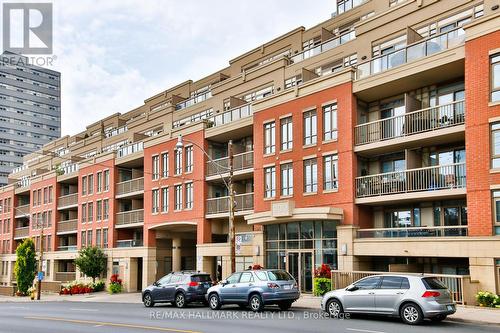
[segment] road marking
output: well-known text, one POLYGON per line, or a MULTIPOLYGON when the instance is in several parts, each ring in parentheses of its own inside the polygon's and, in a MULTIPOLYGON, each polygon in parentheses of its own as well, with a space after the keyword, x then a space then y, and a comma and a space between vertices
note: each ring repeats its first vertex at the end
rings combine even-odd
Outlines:
POLYGON ((28 316, 23 318, 26 319, 41 320, 52 321, 67 322, 71 323, 82 324, 86 324, 106 326, 119 327, 132 328, 148 330, 152 330, 169 332, 184 333, 203 333, 199 331, 185 330, 179 329, 150 326, 133 324, 129 324, 108 322, 104 322, 85 320, 79 320, 62 318, 52 317, 28 316))
POLYGON ((70 310, 75 311, 84 311, 95 312, 99 311, 97 309, 93 309, 79 308, 70 308, 70 310))
POLYGON ((385 333, 387 332, 381 331, 368 330, 360 329, 350 328, 346 328, 346 330, 351 331, 361 332, 368 333, 385 333))
POLYGON ((13 309, 28 309, 28 307, 20 306, 11 306, 8 308, 13 309))

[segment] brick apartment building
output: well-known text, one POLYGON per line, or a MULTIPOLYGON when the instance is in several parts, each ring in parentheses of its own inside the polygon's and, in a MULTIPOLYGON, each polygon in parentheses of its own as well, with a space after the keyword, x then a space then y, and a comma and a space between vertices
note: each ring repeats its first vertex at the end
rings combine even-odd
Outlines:
POLYGON ((88 126, 84 132, 48 143, 41 150, 24 157, 24 167, 9 175, 10 184, 0 190, 0 249, 0 282, 5 285, 12 283, 16 247, 25 237, 33 237, 40 247, 40 224, 44 224, 47 281, 66 281, 81 277, 73 262, 79 248, 91 245, 101 246, 108 254, 108 273, 120 273, 128 291, 138 290, 172 270, 202 269, 218 280, 230 274, 230 252, 228 236, 229 201, 227 188, 228 142, 232 140, 235 199, 236 258, 237 270, 253 264, 284 268, 296 276, 303 291, 311 292, 313 268, 325 263, 335 269, 347 271, 404 271, 467 276, 480 290, 500 291, 500 1, 412 0, 356 1, 338 0, 336 16, 309 29, 299 27, 229 61, 229 67, 195 82, 189 80, 147 99, 142 106, 123 114, 117 113, 88 126), (174 148, 181 134, 185 143, 182 150, 174 148))

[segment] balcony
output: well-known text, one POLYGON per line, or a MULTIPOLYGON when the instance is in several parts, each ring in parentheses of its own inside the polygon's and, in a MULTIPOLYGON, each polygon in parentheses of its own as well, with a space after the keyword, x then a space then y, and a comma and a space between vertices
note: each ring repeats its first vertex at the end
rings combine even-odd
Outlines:
POLYGON ((70 194, 58 197, 57 208, 60 209, 70 208, 74 208, 78 206, 78 193, 73 193, 71 194, 70 194))
POLYGON ((384 142, 383 145, 389 145, 386 141, 401 138, 406 138, 420 141, 421 138, 415 134, 426 133, 425 138, 432 138, 435 134, 427 132, 434 132, 438 135, 436 131, 464 124, 465 116, 465 102, 462 100, 438 106, 405 113, 405 114, 361 124, 355 127, 355 145, 358 146, 384 142), (407 138, 410 136, 416 136, 412 138, 407 138))
POLYGON ((140 141, 129 145, 118 148, 117 153, 117 158, 122 158, 129 155, 133 154, 137 152, 143 151, 144 145, 142 141, 140 141))
POLYGON ((183 110, 181 109, 187 108, 191 106, 206 100, 211 97, 212 97, 212 93, 210 90, 201 94, 194 96, 179 103, 175 105, 175 110, 183 110))
MULTIPOLYGON (((253 151, 250 151, 242 153, 233 155, 233 174, 239 174, 244 173, 243 170, 252 169, 254 162, 253 155, 253 151)), ((207 161, 207 177, 216 176, 220 174, 224 175, 228 173, 229 163, 229 157, 224 157, 211 161, 207 161)))
POLYGON ((67 220, 58 222, 57 225, 57 234, 59 235, 72 233, 76 233, 77 229, 78 219, 74 219, 70 220, 67 220))
POLYGON ((116 197, 118 198, 122 198, 127 196, 131 196, 143 193, 144 191, 144 178, 142 177, 140 178, 135 178, 127 181, 121 182, 116 184, 116 197))
POLYGON ((56 249, 59 251, 64 252, 76 251, 77 249, 77 245, 75 244, 76 245, 70 245, 60 246, 56 249))
POLYGON ((116 219, 115 223, 117 228, 122 227, 126 227, 130 225, 133 225, 140 224, 144 223, 144 210, 142 209, 136 209, 138 210, 133 210, 129 211, 121 212, 116 213, 116 219))
POLYGON ((425 226, 417 227, 389 228, 357 229, 357 238, 396 238, 419 237, 446 237, 467 236, 468 232, 468 226, 464 225, 458 226, 433 226, 429 227, 425 226))
MULTIPOLYGON (((207 204, 207 215, 216 214, 224 214, 229 213, 229 205, 230 203, 229 196, 223 196, 225 197, 214 198, 210 198, 206 200, 207 204)), ((253 193, 246 193, 244 194, 239 194, 235 195, 235 213, 240 212, 252 210, 254 209, 254 198, 253 193)))
POLYGON ((66 282, 70 281, 74 281, 76 278, 76 273, 74 272, 55 272, 55 281, 66 282))
POLYGON ((297 63, 309 58, 317 55, 332 49, 349 41, 355 39, 356 35, 354 30, 353 30, 336 37, 335 37, 324 42, 314 47, 297 54, 290 58, 292 63, 297 63))
POLYGON ((79 164, 77 163, 65 163, 67 164, 63 164, 56 169, 59 175, 67 175, 75 173, 77 173, 79 169, 79 164))
POLYGON ((463 44, 465 41, 465 32, 461 27, 447 32, 429 37, 409 45, 404 48, 385 55, 378 56, 366 62, 357 65, 356 81, 385 71, 393 68, 431 55, 463 44))
POLYGON ((15 228, 14 233, 14 239, 18 239, 27 238, 29 235, 29 226, 25 226, 27 227, 21 227, 15 228))
POLYGON ((22 205, 18 206, 14 209, 15 213, 15 218, 29 217, 30 215, 30 204, 24 204, 26 205, 22 205))
POLYGON ((116 243, 116 247, 119 248, 141 247, 143 246, 143 240, 117 240, 116 243))
POLYGON ((244 118, 251 117, 253 114, 252 105, 248 104, 227 111, 208 118, 211 126, 214 127, 220 126, 239 120, 244 118))
MULTIPOLYGON (((448 190, 449 195, 465 194, 466 178, 466 168, 465 163, 454 163, 456 164, 443 165, 412 169, 406 170, 359 177, 355 178, 356 198, 361 198, 378 197, 379 199, 368 201, 384 201, 390 199, 396 199, 393 197, 384 199, 383 196, 422 192, 426 192, 425 196, 435 196, 442 195, 439 190, 448 190)), ((364 203, 365 200, 356 200, 357 203, 364 203)), ((414 194, 412 197, 417 198, 414 194)))

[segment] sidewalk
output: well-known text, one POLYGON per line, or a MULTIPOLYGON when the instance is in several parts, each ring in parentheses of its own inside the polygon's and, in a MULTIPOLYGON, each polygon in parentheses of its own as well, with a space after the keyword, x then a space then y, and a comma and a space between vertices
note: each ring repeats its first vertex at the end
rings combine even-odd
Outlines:
MULTIPOLYGON (((42 294, 41 301, 52 302, 97 302, 122 303, 141 304, 141 293, 123 293, 111 295, 106 292, 96 292, 98 293, 74 295, 62 295, 46 293, 42 294)), ((500 325, 500 309, 483 308, 471 306, 462 306, 458 305, 456 314, 449 316, 447 320, 452 321, 494 325, 500 325)), ((300 299, 294 303, 293 308, 320 310, 321 297, 317 297, 308 295, 303 295, 300 299)), ((0 296, 0 303, 5 302, 33 302, 27 297, 20 297, 0 296)))

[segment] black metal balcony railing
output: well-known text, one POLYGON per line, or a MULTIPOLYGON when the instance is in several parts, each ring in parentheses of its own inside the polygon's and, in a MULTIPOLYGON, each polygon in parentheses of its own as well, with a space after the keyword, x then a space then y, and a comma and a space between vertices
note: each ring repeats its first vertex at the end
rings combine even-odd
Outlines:
POLYGON ((465 116, 465 102, 463 100, 410 112, 403 114, 358 125, 355 128, 355 144, 360 145, 382 141, 416 134, 464 124, 465 116))
POLYGON ((465 163, 454 163, 456 164, 443 165, 420 168, 358 177, 355 179, 356 193, 356 198, 386 195, 415 192, 424 191, 429 191, 445 189, 462 188, 466 187, 466 168, 465 163))
POLYGON ((388 228, 359 229, 357 232, 357 238, 396 238, 419 237, 439 237, 462 236, 467 236, 468 232, 468 226, 464 225, 458 226, 435 226, 429 227, 425 226, 417 227, 388 228))
MULTIPOLYGON (((233 155, 233 171, 240 171, 246 169, 252 168, 254 163, 253 155, 253 151, 250 151, 242 153, 233 155)), ((212 176, 220 174, 228 173, 229 161, 229 157, 224 157, 222 158, 216 159, 213 161, 207 161, 207 176, 212 176)))
MULTIPOLYGON (((206 200, 207 204, 207 214, 211 214, 228 213, 229 211, 229 205, 230 203, 229 196, 223 196, 225 197, 214 198, 210 198, 206 200)), ((254 206, 253 193, 247 193, 243 194, 238 194, 234 196, 235 204, 235 212, 243 211, 248 210, 253 210, 254 206)))
POLYGON ((430 37, 409 45, 404 48, 385 55, 378 56, 366 62, 357 65, 357 72, 356 79, 358 80, 372 75, 377 74, 398 66, 420 59, 438 52, 446 50, 462 44, 465 42, 465 33, 462 27, 430 37))

